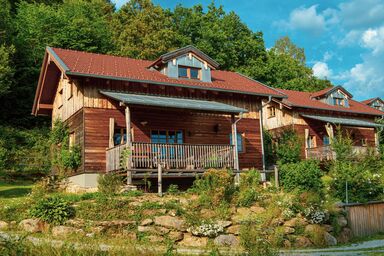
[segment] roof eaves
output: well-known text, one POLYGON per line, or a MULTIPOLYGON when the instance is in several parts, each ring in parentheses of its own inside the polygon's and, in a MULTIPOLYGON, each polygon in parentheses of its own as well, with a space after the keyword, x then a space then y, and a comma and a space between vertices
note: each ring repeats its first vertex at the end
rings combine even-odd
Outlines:
POLYGON ((61 60, 61 59, 55 52, 51 47, 47 46, 47 48, 46 48, 49 53, 58 63, 65 72, 66 72, 70 71, 69 67, 65 64, 63 60, 61 60))
POLYGON ((80 73, 81 72, 66 71, 66 75, 74 76, 89 77, 114 80, 121 81, 134 82, 145 83, 170 86, 186 88, 194 89, 198 89, 211 91, 215 91, 231 93, 236 93, 249 95, 260 96, 264 96, 266 97, 271 96, 278 97, 280 96, 263 93, 255 93, 243 91, 224 89, 208 87, 201 86, 195 85, 187 85, 175 83, 157 82, 159 81, 145 80, 128 78, 112 76, 101 75, 80 73))
POLYGON ((356 114, 363 114, 377 116, 384 116, 384 112, 383 111, 383 115, 371 113, 365 112, 358 112, 349 110, 336 109, 322 108, 318 107, 314 107, 302 105, 293 104, 292 106, 295 107, 301 108, 314 109, 330 111, 337 112, 351 113, 356 114))

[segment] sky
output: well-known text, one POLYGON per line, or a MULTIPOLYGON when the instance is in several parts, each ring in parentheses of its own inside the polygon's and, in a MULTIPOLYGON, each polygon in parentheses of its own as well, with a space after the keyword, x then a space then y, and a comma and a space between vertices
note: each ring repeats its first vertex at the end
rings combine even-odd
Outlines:
MULTIPOLYGON (((312 67, 315 75, 320 78, 327 78, 334 84, 343 86, 354 95, 354 99, 361 100, 376 97, 384 98, 384 0, 352 0, 348 1, 326 0, 288 0, 215 0, 216 5, 222 5, 227 12, 234 11, 251 30, 263 32, 266 48, 272 47, 277 39, 283 36, 289 36, 295 44, 305 49, 308 66, 312 67)), ((188 7, 198 4, 206 6, 210 4, 212 0, 153 0, 154 3, 163 7, 172 9, 178 4, 188 7)), ((113 0, 118 8, 128 0, 113 0)))

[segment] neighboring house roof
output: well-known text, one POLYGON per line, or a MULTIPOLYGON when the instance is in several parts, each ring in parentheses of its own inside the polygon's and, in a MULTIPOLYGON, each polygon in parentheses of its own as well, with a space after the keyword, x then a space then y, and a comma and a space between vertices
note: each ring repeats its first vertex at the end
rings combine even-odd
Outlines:
POLYGON ((360 102, 367 105, 369 105, 375 101, 378 100, 382 102, 383 104, 384 102, 380 97, 376 97, 374 98, 368 99, 360 102))
POLYGON ((168 61, 185 54, 192 53, 196 55, 198 57, 205 61, 212 67, 216 70, 219 66, 219 63, 214 60, 207 55, 203 52, 194 46, 190 45, 189 45, 187 46, 186 46, 168 53, 161 55, 157 60, 153 62, 150 66, 152 66, 156 65, 160 63, 164 63, 168 62, 168 61))
POLYGON ((327 104, 318 100, 315 100, 313 95, 318 95, 318 92, 313 93, 309 92, 305 92, 289 90, 277 89, 288 96, 288 98, 282 100, 283 103, 291 107, 296 107, 313 109, 326 110, 341 112, 353 113, 371 115, 379 116, 383 116, 384 112, 370 107, 360 102, 349 99, 349 107, 345 107, 332 105, 327 104))
POLYGON ((200 89, 222 91, 265 96, 286 97, 278 91, 261 83, 238 73, 227 71, 211 70, 212 82, 205 82, 193 80, 170 78, 158 71, 147 68, 152 64, 152 61, 134 59, 130 58, 84 52, 57 48, 48 48, 48 50, 61 64, 65 70, 66 75, 80 76, 102 78, 116 80, 121 80, 157 84, 200 89))
POLYGON ((337 90, 341 90, 343 92, 351 98, 354 96, 346 90, 346 89, 341 86, 336 86, 334 87, 329 87, 319 91, 312 93, 311 97, 314 98, 323 97, 321 96, 326 96, 337 90))

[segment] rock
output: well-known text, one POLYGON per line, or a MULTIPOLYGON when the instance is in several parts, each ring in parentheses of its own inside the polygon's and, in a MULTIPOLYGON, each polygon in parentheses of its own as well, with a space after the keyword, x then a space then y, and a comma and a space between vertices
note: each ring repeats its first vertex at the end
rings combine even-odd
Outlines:
POLYGON ((289 227, 303 226, 309 223, 303 218, 301 217, 295 217, 290 220, 286 221, 283 225, 289 227))
POLYGON ((200 212, 200 214, 203 220, 204 219, 209 219, 213 218, 216 214, 213 210, 207 209, 202 209, 200 212))
POLYGON ((300 236, 295 239, 294 246, 297 247, 302 248, 309 247, 313 244, 312 243, 309 238, 302 236, 300 236))
POLYGON ((17 222, 15 221, 11 221, 10 224, 12 226, 16 226, 17 224, 17 222))
POLYGON ((33 233, 42 232, 48 230, 49 226, 48 224, 38 219, 24 219, 26 220, 22 220, 19 224, 19 227, 23 230, 27 232, 33 233))
POLYGON ((73 227, 65 226, 56 226, 52 228, 52 236, 55 237, 65 237, 69 235, 76 234, 84 234, 84 231, 81 229, 77 229, 73 227))
POLYGON ((85 226, 85 223, 83 219, 69 219, 71 220, 67 220, 65 224, 71 226, 78 228, 81 228, 85 226))
POLYGON ((305 233, 310 234, 316 232, 320 230, 322 230, 321 226, 317 224, 310 224, 306 226, 304 230, 305 233))
POLYGON ((138 226, 138 232, 154 233, 155 232, 155 228, 151 226, 138 226))
POLYGON ((227 228, 227 233, 237 235, 241 234, 240 233, 241 226, 239 225, 234 225, 227 228))
POLYGON ((95 237, 95 233, 88 233, 84 236, 91 238, 95 237))
POLYGON ((231 234, 227 235, 220 235, 214 239, 214 244, 218 246, 237 246, 241 243, 240 242, 238 237, 231 234))
POLYGON ((168 228, 162 227, 155 227, 155 231, 156 233, 161 235, 165 235, 171 232, 170 231, 168 228))
POLYGON ((253 218, 251 217, 255 214, 250 210, 250 208, 241 207, 236 209, 236 213, 233 215, 232 216, 232 221, 235 223, 240 223, 248 219, 253 218))
POLYGON ((352 230, 349 228, 345 228, 347 227, 343 228, 339 235, 338 234, 337 241, 340 243, 345 243, 349 242, 350 238, 351 240, 352 234, 352 230))
POLYGON ((271 221, 271 225, 274 226, 280 226, 284 224, 284 219, 282 218, 275 218, 271 221))
POLYGON ((327 232, 332 232, 334 229, 331 225, 325 224, 323 226, 327 232))
POLYGON ((148 236, 147 237, 148 241, 154 243, 160 243, 164 241, 164 238, 160 236, 152 235, 148 236))
POLYGON ((153 233, 151 234, 163 235, 167 234, 171 231, 170 230, 164 227, 145 226, 138 226, 138 232, 153 233))
POLYGON ((186 227, 185 220, 182 219, 178 217, 166 216, 158 216, 157 218, 156 216, 154 221, 156 225, 161 226, 168 228, 174 229, 180 231, 185 231, 186 229, 186 227))
POLYGON ((92 226, 91 231, 96 234, 100 234, 104 232, 105 232, 106 229, 104 227, 100 226, 95 226, 97 227, 93 227, 92 226))
POLYGON ((9 228, 9 224, 8 223, 4 221, 0 221, 0 230, 7 230, 9 228))
POLYGON ((286 226, 285 228, 284 226, 284 234, 291 234, 295 233, 295 229, 291 227, 286 226))
POLYGON ((266 211, 265 208, 255 205, 256 206, 252 206, 249 208, 252 212, 257 214, 262 213, 266 211))
POLYGON ((178 243, 180 244, 178 245, 189 247, 206 247, 208 242, 208 238, 206 237, 197 237, 190 235, 192 234, 187 233, 185 234, 184 235, 184 239, 178 243))
POLYGON ((125 186, 121 186, 120 191, 120 193, 125 193, 131 191, 135 191, 137 190, 137 186, 135 185, 123 185, 125 186))
POLYGON ((292 245, 290 241, 288 240, 284 240, 283 243, 284 248, 291 248, 292 245))
POLYGON ((224 228, 226 228, 232 225, 232 222, 230 221, 217 221, 217 224, 224 228))
POLYGON ((172 210, 169 210, 168 214, 171 216, 175 217, 177 215, 177 211, 174 209, 170 209, 172 210))
POLYGON ((339 216, 337 219, 337 222, 340 227, 345 227, 349 224, 348 223, 347 219, 343 216, 339 216))
POLYGON ((140 225, 143 226, 147 226, 153 224, 153 220, 151 219, 144 219, 141 223, 140 225))
POLYGON ((157 212, 161 214, 166 214, 167 212, 167 210, 165 209, 158 209, 157 212))
POLYGON ((172 231, 168 234, 168 238, 173 241, 180 241, 184 238, 184 234, 182 232, 176 231, 172 231))
POLYGON ((337 239, 332 235, 327 232, 324 232, 324 238, 325 244, 329 246, 333 246, 337 245, 337 239))
POLYGON ((123 228, 131 225, 135 225, 136 224, 135 221, 118 220, 115 220, 111 221, 102 221, 93 223, 95 224, 95 225, 104 227, 105 229, 116 228, 123 228))

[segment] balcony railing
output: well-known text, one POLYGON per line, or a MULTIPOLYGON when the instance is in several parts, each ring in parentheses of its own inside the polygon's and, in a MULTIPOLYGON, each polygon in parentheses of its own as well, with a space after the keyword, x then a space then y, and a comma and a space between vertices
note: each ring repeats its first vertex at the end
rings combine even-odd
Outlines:
MULTIPOLYGON (((306 149, 307 153, 307 157, 308 159, 325 160, 332 160, 336 158, 336 153, 332 150, 331 146, 321 146, 323 147, 310 148, 306 149)), ((359 146, 353 146, 352 149, 352 153, 355 154, 362 154, 366 153, 368 149, 367 147, 359 146)))
POLYGON ((106 166, 107 172, 122 169, 122 157, 126 157, 130 158, 132 169, 156 169, 159 162, 166 169, 186 169, 190 170, 194 169, 217 168, 234 168, 234 151, 233 145, 214 145, 182 144, 143 143, 141 142, 132 142, 130 153, 122 155, 122 152, 126 149, 126 145, 120 145, 106 150, 106 166))

